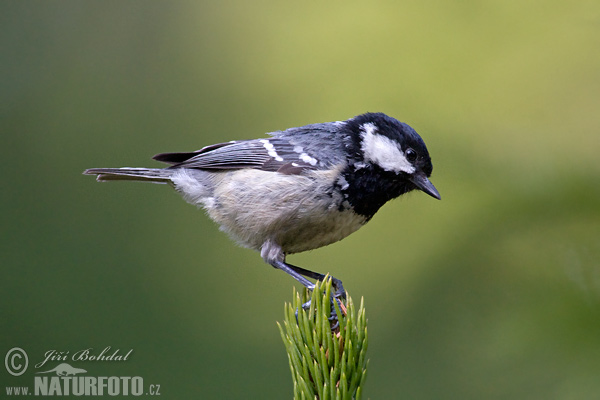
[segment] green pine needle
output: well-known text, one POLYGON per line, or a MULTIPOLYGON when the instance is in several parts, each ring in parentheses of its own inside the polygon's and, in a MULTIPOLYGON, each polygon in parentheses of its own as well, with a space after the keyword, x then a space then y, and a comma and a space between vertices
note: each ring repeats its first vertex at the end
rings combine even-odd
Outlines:
POLYGON ((344 305, 346 309, 345 315, 336 301, 334 304, 339 323, 338 327, 332 331, 329 319, 331 311, 331 279, 327 277, 323 282, 317 282, 312 294, 305 290, 302 296, 294 290, 294 298, 291 304, 285 304, 283 328, 278 322, 280 331, 287 353, 294 385, 294 399, 316 399, 320 400, 331 399, 351 400, 361 398, 368 362, 366 355, 368 337, 367 332, 367 321, 362 299, 357 313, 349 294, 344 305), (303 310, 302 305, 308 301, 310 296, 311 304, 308 310, 303 310))

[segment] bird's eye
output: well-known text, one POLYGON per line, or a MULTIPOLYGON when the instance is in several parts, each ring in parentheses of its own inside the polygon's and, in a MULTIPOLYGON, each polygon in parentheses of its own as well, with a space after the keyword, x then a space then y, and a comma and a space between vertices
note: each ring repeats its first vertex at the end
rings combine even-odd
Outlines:
POLYGON ((410 148, 406 150, 405 154, 408 161, 412 163, 412 162, 416 161, 417 157, 417 155, 416 151, 411 148, 410 148))

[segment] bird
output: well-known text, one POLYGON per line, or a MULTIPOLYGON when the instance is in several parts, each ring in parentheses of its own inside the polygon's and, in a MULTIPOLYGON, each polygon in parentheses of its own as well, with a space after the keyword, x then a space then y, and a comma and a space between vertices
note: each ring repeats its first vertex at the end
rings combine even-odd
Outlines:
MULTIPOLYGON (((343 121, 312 124, 268 133, 268 137, 250 140, 236 140, 210 145, 191 152, 157 154, 152 159, 168 164, 166 168, 93 168, 83 171, 87 175, 96 175, 97 181, 140 181, 171 185, 188 202, 204 209, 210 218, 226 233, 241 246, 258 251, 266 263, 288 274, 311 291, 315 286, 310 279, 323 280, 326 275, 290 264, 285 258, 289 255, 315 249, 340 241, 367 223, 385 203, 413 190, 421 191, 438 200, 442 197, 429 179, 433 169, 431 159, 424 141, 411 126, 385 114, 368 112, 343 121)), ((336 298, 346 298, 341 280, 331 276, 336 298)))

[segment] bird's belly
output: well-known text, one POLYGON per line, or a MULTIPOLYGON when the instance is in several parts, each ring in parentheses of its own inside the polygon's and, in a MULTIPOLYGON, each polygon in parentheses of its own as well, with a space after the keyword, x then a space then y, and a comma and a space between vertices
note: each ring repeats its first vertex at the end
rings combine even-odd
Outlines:
POLYGON ((233 174, 224 175, 210 202, 205 203, 209 216, 219 224, 222 230, 226 232, 243 246, 259 250, 267 240, 275 241, 286 254, 301 252, 324 246, 340 240, 357 230, 366 222, 366 218, 340 206, 343 200, 341 194, 332 192, 333 181, 337 176, 337 171, 313 171, 306 175, 287 175, 257 170, 246 170, 233 174))
POLYGON ((350 210, 339 211, 333 210, 321 218, 308 219, 300 223, 296 223, 292 222, 288 229, 283 230, 279 235, 275 235, 274 239, 282 248, 284 253, 289 254, 301 252, 314 249, 325 246, 338 241, 344 238, 359 229, 367 221, 364 217, 357 214, 350 210))

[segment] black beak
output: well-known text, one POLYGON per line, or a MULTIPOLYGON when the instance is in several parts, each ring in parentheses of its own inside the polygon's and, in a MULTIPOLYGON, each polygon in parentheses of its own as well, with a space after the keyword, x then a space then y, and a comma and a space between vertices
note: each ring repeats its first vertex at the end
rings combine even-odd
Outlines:
POLYGON ((441 196, 435 187, 423 173, 417 173, 410 178, 412 183, 420 190, 429 195, 441 201, 441 196))

